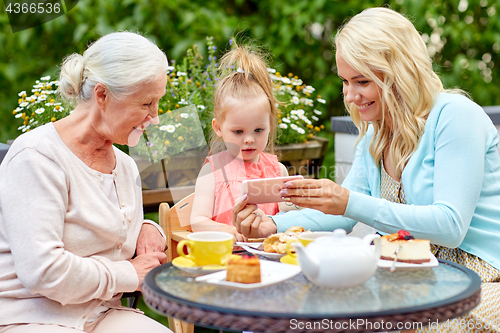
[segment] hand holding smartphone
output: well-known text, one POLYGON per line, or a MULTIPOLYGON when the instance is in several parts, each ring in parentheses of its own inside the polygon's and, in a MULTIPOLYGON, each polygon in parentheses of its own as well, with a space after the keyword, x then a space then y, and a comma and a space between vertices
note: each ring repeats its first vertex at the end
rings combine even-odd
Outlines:
POLYGON ((271 178, 267 178, 244 180, 242 183, 242 188, 241 195, 248 194, 248 203, 253 204, 269 203, 276 202, 280 202, 284 201, 281 196, 280 192, 283 187, 285 182, 305 178, 301 175, 294 175, 296 176, 277 177, 271 178))

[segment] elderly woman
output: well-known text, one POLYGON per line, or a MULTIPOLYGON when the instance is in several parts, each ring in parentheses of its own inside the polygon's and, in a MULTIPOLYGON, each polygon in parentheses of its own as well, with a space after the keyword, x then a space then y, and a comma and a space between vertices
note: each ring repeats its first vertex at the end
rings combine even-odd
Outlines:
POLYGON ((139 310, 121 307, 121 293, 139 290, 146 273, 165 262, 165 238, 154 222, 144 221, 138 169, 131 158, 113 146, 113 143, 135 145, 145 126, 156 121, 159 99, 165 94, 167 63, 166 55, 149 40, 137 34, 125 32, 107 34, 90 46, 82 55, 74 54, 66 58, 61 68, 60 90, 63 95, 76 100, 76 107, 68 117, 54 123, 50 123, 22 135, 13 144, 0 167, 0 332, 155 332, 171 332, 166 327, 145 316, 139 310))
POLYGON ((498 153, 498 134, 490 119, 478 105, 459 92, 446 90, 434 70, 424 42, 411 22, 401 14, 386 8, 370 8, 353 17, 338 33, 335 39, 337 73, 343 83, 344 102, 354 122, 361 132, 352 168, 341 186, 329 180, 302 180, 290 182, 282 192, 284 199, 302 207, 313 208, 288 213, 271 218, 252 214, 256 207, 243 200, 235 206, 233 219, 237 230, 247 237, 263 237, 273 232, 286 230, 289 226, 300 225, 312 230, 351 229, 358 221, 385 233, 393 233, 401 229, 409 231, 417 238, 430 239, 435 257, 460 263, 476 272, 482 279, 482 303, 470 313, 461 317, 447 328, 439 325, 439 332, 460 330, 456 323, 465 322, 477 327, 498 325, 500 297, 500 191, 500 157, 498 153))

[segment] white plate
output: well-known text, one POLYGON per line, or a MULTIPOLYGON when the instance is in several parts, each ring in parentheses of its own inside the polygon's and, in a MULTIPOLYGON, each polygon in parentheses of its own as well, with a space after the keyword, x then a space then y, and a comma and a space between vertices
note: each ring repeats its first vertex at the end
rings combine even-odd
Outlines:
MULTIPOLYGON (((416 269, 427 268, 436 267, 440 264, 439 263, 435 256, 431 253, 431 260, 428 262, 419 264, 415 264, 402 262, 396 262, 395 266, 397 271, 397 269, 416 269)), ((393 264, 393 260, 388 260, 380 259, 377 266, 385 269, 389 269, 391 268, 393 264)))
POLYGON ((278 260, 286 254, 277 253, 273 253, 262 251, 255 248, 258 247, 263 243, 253 243, 250 245, 241 245, 243 249, 250 253, 259 255, 260 256, 270 259, 278 260))
POLYGON ((248 284, 225 281, 226 277, 226 270, 198 277, 195 280, 219 285, 248 290, 253 289, 260 288, 275 284, 288 279, 298 274, 301 270, 299 266, 289 265, 277 262, 261 260, 261 283, 256 283, 248 284))

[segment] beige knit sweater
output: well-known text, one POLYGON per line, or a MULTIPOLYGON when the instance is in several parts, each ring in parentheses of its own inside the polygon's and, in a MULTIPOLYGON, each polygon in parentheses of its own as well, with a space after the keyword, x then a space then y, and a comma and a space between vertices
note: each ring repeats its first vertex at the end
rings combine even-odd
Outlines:
POLYGON ((110 307, 120 307, 119 293, 137 290, 139 281, 135 269, 129 261, 135 251, 137 238, 143 222, 142 197, 137 166, 131 158, 115 148, 117 164, 113 174, 120 207, 110 201, 102 191, 102 174, 90 168, 71 152, 63 142, 52 124, 48 124, 20 136, 14 143, 0 166, 0 325, 16 323, 50 323, 82 329, 89 315, 101 304, 110 307))

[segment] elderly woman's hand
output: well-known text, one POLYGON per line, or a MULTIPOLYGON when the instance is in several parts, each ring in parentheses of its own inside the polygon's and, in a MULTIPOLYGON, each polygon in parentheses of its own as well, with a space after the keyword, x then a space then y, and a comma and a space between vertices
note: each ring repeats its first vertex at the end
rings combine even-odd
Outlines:
POLYGON ((139 255, 147 253, 158 252, 165 252, 165 247, 166 241, 162 235, 155 226, 149 223, 143 223, 140 233, 138 237, 136 249, 136 254, 139 255))
POLYGON ((259 238, 266 237, 271 234, 276 233, 277 227, 271 218, 266 215, 254 205, 248 205, 247 202, 248 198, 245 196, 237 200, 233 209, 233 223, 237 231, 238 232, 249 238, 259 238))
POLYGON ((281 192, 282 195, 285 200, 301 207, 315 209, 321 211, 326 214, 337 215, 343 215, 346 209, 350 191, 328 179, 301 179, 287 182, 281 192))
POLYGON ((153 252, 149 253, 141 254, 134 258, 130 260, 136 271, 139 279, 139 286, 137 290, 141 291, 141 286, 144 279, 148 272, 157 267, 165 263, 166 259, 166 256, 164 252, 153 252))

